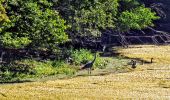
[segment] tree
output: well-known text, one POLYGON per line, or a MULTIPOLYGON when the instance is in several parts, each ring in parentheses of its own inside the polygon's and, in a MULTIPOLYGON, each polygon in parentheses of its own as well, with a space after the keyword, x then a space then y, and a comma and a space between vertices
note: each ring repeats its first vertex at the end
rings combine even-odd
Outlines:
POLYGON ((3 26, 5 23, 10 21, 7 15, 6 16, 6 11, 2 3, 4 2, 4 0, 0 0, 0 33, 2 31, 3 27, 3 26))
POLYGON ((54 7, 55 7, 67 22, 71 27, 68 31, 73 41, 76 40, 80 40, 80 41, 85 38, 85 40, 92 40, 96 38, 101 36, 101 30, 105 30, 110 29, 121 32, 126 32, 132 29, 137 29, 141 30, 148 27, 149 26, 154 26, 153 21, 158 19, 160 17, 157 17, 155 12, 154 12, 149 8, 145 7, 143 3, 140 2, 140 0, 82 0, 84 1, 76 0, 58 0, 54 7))
POLYGON ((67 25, 65 25, 65 21, 59 16, 58 12, 52 9, 52 3, 47 0, 9 0, 4 3, 8 4, 6 8, 8 17, 12 21, 4 26, 5 28, 2 32, 0 36, 1 45, 5 47, 16 48, 23 48, 28 46, 32 48, 42 48, 51 49, 49 50, 55 49, 57 44, 62 43, 68 40, 68 37, 65 31, 67 29, 67 25))
POLYGON ((116 16, 117 12, 118 4, 117 0, 78 0, 59 0, 57 4, 56 2, 56 8, 67 22, 71 27, 69 31, 70 35, 75 37, 78 36, 84 37, 88 36, 89 38, 94 36, 95 37, 99 37, 101 34, 100 30, 103 29, 109 28, 113 28, 115 27, 114 16, 116 16))
POLYGON ((136 8, 129 10, 131 11, 123 11, 120 15, 118 19, 119 23, 118 23, 119 25, 118 26, 122 32, 127 31, 129 31, 131 29, 137 29, 139 30, 147 28, 149 26, 154 26, 153 21, 154 20, 159 19, 158 15, 157 17, 156 14, 157 13, 151 12, 151 9, 147 8, 143 7, 145 6, 141 6, 136 8))
POLYGON ((156 15, 151 9, 146 7, 138 0, 57 0, 53 0, 53 2, 48 0, 10 0, 6 1, 5 0, 7 15, 11 21, 4 24, 1 30, 0 41, 1 45, 6 47, 17 48, 23 48, 28 46, 35 48, 45 48, 52 49, 56 47, 56 45, 64 42, 68 40, 68 37, 65 31, 66 30, 70 37, 74 41, 81 41, 82 39, 87 40, 93 40, 100 37, 102 33, 101 30, 105 30, 110 29, 117 31, 126 32, 132 29, 137 29, 141 30, 149 26, 154 26, 153 21, 159 18, 156 15), (60 14, 62 17, 61 19, 60 14))

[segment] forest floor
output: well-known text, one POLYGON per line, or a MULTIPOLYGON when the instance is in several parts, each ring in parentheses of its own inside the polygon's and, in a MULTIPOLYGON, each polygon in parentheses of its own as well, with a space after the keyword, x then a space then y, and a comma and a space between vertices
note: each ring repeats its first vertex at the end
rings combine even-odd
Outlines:
MULTIPOLYGON (((124 66, 128 69, 128 72, 113 73, 107 74, 95 75, 95 69, 91 76, 80 76, 67 79, 59 79, 42 81, 32 82, 21 83, 9 84, 0 84, 0 99, 3 100, 26 100, 24 99, 33 100, 89 100, 102 100, 125 99, 153 99, 170 100, 170 46, 153 46, 151 45, 147 46, 143 46, 132 46, 126 49, 120 48, 116 48, 119 52, 122 57, 130 58, 131 59, 144 60, 149 63, 142 64, 138 61, 136 69, 131 69, 130 66, 124 66), (154 63, 150 64, 149 62, 151 58, 154 58, 154 63)), ((114 66, 114 62, 110 65, 114 66)))

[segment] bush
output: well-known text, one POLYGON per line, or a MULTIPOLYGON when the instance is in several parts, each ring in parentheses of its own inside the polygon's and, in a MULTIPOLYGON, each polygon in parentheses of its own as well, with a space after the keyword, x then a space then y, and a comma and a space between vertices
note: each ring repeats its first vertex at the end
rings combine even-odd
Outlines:
POLYGON ((89 51, 85 49, 79 49, 81 50, 76 50, 72 51, 71 56, 73 59, 73 61, 75 65, 79 65, 84 64, 93 59, 93 54, 89 51))
POLYGON ((8 81, 12 79, 13 77, 13 73, 9 72, 11 71, 6 71, 4 72, 0 72, 0 82, 8 81))
MULTIPOLYGON (((94 54, 90 51, 86 49, 81 49, 79 50, 73 50, 75 51, 72 50, 71 56, 73 59, 73 63, 76 65, 86 64, 88 61, 92 61, 94 58, 94 54)), ((94 65, 95 68, 100 68, 101 69, 106 68, 107 64, 109 61, 110 60, 106 60, 100 57, 99 53, 97 53, 97 57, 95 62, 94 65)))
POLYGON ((25 61, 33 65, 31 66, 34 66, 34 69, 36 73, 35 76, 46 76, 60 74, 73 75, 76 71, 75 69, 71 67, 63 61, 51 61, 39 62, 32 60, 27 60, 25 61))
POLYGON ((98 57, 95 62, 94 67, 96 68, 103 69, 107 67, 107 64, 111 61, 108 59, 104 59, 100 57, 98 57))

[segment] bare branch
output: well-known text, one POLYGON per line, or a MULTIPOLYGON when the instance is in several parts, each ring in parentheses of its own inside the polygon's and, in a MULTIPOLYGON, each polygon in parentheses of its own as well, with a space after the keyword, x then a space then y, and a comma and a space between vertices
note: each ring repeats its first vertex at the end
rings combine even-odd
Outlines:
POLYGON ((165 6, 161 3, 154 3, 152 4, 151 4, 150 8, 156 11, 157 14, 163 18, 166 18, 166 13, 161 9, 165 6))

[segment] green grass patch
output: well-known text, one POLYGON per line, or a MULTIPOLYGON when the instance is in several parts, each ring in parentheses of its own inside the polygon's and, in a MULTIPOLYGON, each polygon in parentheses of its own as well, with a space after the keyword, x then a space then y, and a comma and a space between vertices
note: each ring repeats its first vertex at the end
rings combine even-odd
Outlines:
POLYGON ((7 82, 23 80, 25 79, 39 77, 45 77, 53 75, 62 74, 70 76, 75 74, 75 73, 77 69, 73 66, 67 65, 69 64, 64 63, 64 61, 44 61, 44 62, 32 60, 30 59, 25 59, 27 60, 15 61, 15 65, 14 63, 6 66, 1 66, 1 70, 3 68, 4 71, 1 71, 0 74, 0 82, 7 82), (21 65, 22 62, 22 67, 21 65), (16 63, 17 61, 17 65, 16 63))

